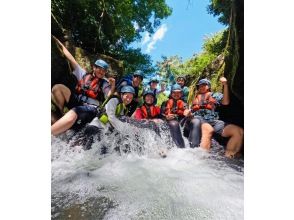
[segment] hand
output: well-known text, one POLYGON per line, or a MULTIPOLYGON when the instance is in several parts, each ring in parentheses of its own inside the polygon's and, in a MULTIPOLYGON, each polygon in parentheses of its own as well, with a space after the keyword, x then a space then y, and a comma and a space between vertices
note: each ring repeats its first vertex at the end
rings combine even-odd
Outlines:
POLYGON ((168 114, 167 116, 166 114, 166 119, 169 120, 171 120, 175 118, 177 116, 174 114, 168 114))
POLYGON ((220 81, 222 84, 223 85, 227 85, 227 79, 224 77, 222 77, 221 76, 220 81))
POLYGON ((115 86, 115 79, 111 77, 107 79, 109 80, 108 81, 111 86, 115 86))
POLYGON ((183 115, 184 113, 185 118, 186 117, 192 116, 191 110, 189 109, 185 109, 183 115))

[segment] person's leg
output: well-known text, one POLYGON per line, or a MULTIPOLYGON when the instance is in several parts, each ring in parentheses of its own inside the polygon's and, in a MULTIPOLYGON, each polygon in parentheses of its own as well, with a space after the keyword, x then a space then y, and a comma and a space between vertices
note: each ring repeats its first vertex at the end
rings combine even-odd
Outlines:
POLYGON ((244 131, 241 127, 231 124, 230 124, 226 126, 225 127, 221 135, 224 137, 229 137, 229 140, 227 144, 225 155, 227 157, 232 157, 237 153, 240 151, 243 141, 243 135, 244 131))
POLYGON ((63 112, 63 111, 65 103, 68 103, 71 95, 71 92, 69 88, 62 84, 55 84, 52 89, 51 98, 56 105, 60 111, 62 114, 63 112))
POLYGON ((211 147, 211 139, 214 131, 213 127, 209 124, 207 123, 203 123, 201 126, 201 131, 202 135, 201 140, 200 147, 206 150, 209 150, 211 147))
POLYGON ((86 106, 79 106, 75 107, 68 112, 60 119, 54 124, 51 127, 51 132, 53 135, 57 135, 64 132, 70 128, 75 124, 76 128, 84 125, 92 121, 96 115, 97 112, 96 107, 88 105, 84 105, 86 106), (74 123, 77 122, 76 124, 74 123))
POLYGON ((60 134, 64 132, 73 126, 76 121, 78 117, 77 113, 75 111, 71 110, 64 115, 64 116, 54 123, 51 127, 51 134, 56 135, 60 134))
POLYGON ((194 148, 199 146, 201 134, 201 123, 200 119, 196 118, 192 118, 189 124, 189 137, 188 137, 190 144, 191 147, 194 148))
POLYGON ((179 148, 183 148, 185 147, 183 138, 181 132, 179 124, 179 122, 175 120, 170 120, 172 121, 168 121, 168 126, 169 126, 172 138, 175 143, 179 148))

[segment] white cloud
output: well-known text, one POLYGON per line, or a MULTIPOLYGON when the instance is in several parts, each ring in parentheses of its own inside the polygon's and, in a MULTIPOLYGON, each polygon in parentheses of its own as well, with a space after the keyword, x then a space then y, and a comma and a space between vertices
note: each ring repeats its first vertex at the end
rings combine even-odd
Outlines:
POLYGON ((153 36, 151 41, 147 46, 146 52, 149 53, 154 49, 154 46, 158 40, 162 40, 167 30, 167 28, 166 24, 162 24, 164 25, 161 25, 159 29, 157 30, 153 36))
POLYGON ((151 38, 148 32, 146 33, 145 33, 142 43, 142 45, 144 45, 151 40, 151 38))

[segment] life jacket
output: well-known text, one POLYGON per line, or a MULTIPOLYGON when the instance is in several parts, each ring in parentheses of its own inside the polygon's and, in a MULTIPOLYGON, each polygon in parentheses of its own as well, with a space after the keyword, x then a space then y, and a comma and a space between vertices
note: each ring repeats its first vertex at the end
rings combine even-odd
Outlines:
POLYGON ((164 113, 165 115, 172 114, 176 114, 180 116, 183 116, 184 111, 186 107, 186 105, 183 100, 179 99, 180 100, 175 100, 171 98, 166 102, 165 112, 164 113))
POLYGON ((150 119, 157 118, 160 114, 160 108, 154 105, 148 106, 150 105, 143 104, 140 108, 140 109, 142 113, 143 118, 146 119, 150 119))
MULTIPOLYGON (((117 97, 113 97, 116 98, 120 101, 119 102, 117 106, 116 105, 115 116, 119 117, 120 116, 123 111, 123 115, 127 115, 128 109, 123 103, 121 99, 117 97)), ((108 117, 105 111, 99 118, 99 119, 103 124, 107 124, 109 121, 108 117)))
POLYGON ((102 88, 103 84, 106 80, 104 79, 99 79, 98 77, 94 77, 91 73, 87 73, 89 74, 85 74, 79 82, 76 88, 76 92, 83 95, 91 98, 96 99, 102 102, 105 100, 102 88))
POLYGON ((217 102, 216 99, 211 96, 211 92, 208 92, 204 94, 198 94, 194 99, 192 105, 192 111, 195 111, 193 112, 200 110, 200 109, 215 110, 215 106, 217 102))

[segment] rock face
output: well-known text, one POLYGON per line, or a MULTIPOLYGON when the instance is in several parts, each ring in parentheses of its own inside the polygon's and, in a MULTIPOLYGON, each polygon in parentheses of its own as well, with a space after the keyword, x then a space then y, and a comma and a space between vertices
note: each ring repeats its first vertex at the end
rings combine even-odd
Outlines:
MULTIPOLYGON (((102 54, 91 54, 84 50, 78 47, 75 47, 73 40, 71 38, 71 33, 65 30, 61 27, 52 14, 51 19, 51 34, 60 40, 67 48, 70 52, 75 58, 78 63, 89 72, 92 70, 91 65, 98 59, 102 59, 106 61, 110 66, 107 76, 120 77, 123 73, 123 67, 122 62, 115 59, 109 56, 102 54)), ((65 58, 63 54, 55 40, 51 37, 51 88, 56 84, 64 84, 72 90, 75 88, 76 83, 76 79, 71 73, 72 71, 69 64, 65 58)))
POLYGON ((51 40, 51 88, 56 84, 63 84, 65 85, 72 90, 75 88, 76 79, 74 77, 71 73, 70 67, 69 64, 61 52, 57 44, 53 38, 51 40))
MULTIPOLYGON (((202 73, 200 78, 206 77, 210 78, 213 85, 219 85, 218 80, 220 76, 224 75, 228 79, 230 92, 230 105, 221 107, 220 111, 221 119, 229 123, 233 123, 243 127, 244 123, 244 1, 233 1, 232 6, 232 19, 230 24, 229 31, 228 47, 225 56, 220 55, 209 65, 205 69, 202 73)), ((221 87, 215 86, 212 88, 215 90, 221 90, 221 87)))
MULTIPOLYGON (((231 95, 230 93, 231 102, 228 108, 224 113, 224 118, 228 118, 228 121, 231 121, 236 124, 242 126, 244 125, 244 1, 234 1, 233 7, 233 13, 234 13, 232 25, 232 39, 231 46, 233 53, 232 55, 235 56, 232 60, 236 59, 237 63, 232 63, 226 66, 234 73, 232 74, 227 74, 230 76, 228 78, 231 83, 230 86, 231 95)), ((225 70, 225 74, 230 72, 225 70)))
POLYGON ((233 89, 234 93, 243 104, 244 102, 244 1, 235 1, 236 3, 236 13, 235 22, 237 38, 238 46, 238 52, 239 56, 238 65, 236 70, 236 74, 233 80, 232 87, 232 91, 233 89))

